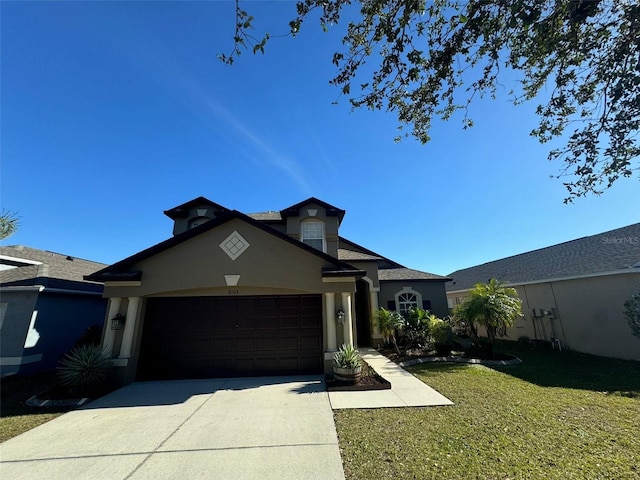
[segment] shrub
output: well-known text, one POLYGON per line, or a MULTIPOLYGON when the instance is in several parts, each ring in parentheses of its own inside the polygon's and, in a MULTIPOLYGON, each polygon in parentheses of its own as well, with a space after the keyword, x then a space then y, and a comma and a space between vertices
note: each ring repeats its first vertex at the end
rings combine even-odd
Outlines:
POLYGON ((493 344, 486 339, 482 338, 476 338, 474 342, 471 345, 467 352, 467 356, 474 358, 489 359, 493 359, 493 344))
POLYGON ((102 338, 102 325, 92 325, 87 328, 79 338, 74 345, 74 347, 79 347, 85 345, 100 345, 102 338))
POLYGON ((470 322, 465 319, 458 316, 454 312, 453 316, 449 317, 452 327, 454 335, 459 337, 466 338, 472 337, 473 338, 477 337, 477 328, 473 322, 470 322))
POLYGON ((411 308, 406 317, 403 327, 404 338, 406 342, 407 347, 414 348, 424 347, 428 344, 429 338, 429 331, 430 319, 435 316, 431 314, 428 310, 417 308, 411 308))
POLYGON ((640 338, 640 292, 635 294, 628 300, 624 303, 625 311, 625 316, 626 316, 633 335, 640 338))
POLYGON ((433 338, 434 343, 444 345, 452 344, 453 340, 453 333, 450 323, 443 320, 434 316, 435 317, 431 319, 430 324, 431 337, 433 338))
POLYGON ((113 363, 109 359, 98 345, 85 344, 74 348, 61 360, 58 369, 58 378, 63 385, 84 390, 89 390, 98 388, 107 377, 108 372, 113 363))

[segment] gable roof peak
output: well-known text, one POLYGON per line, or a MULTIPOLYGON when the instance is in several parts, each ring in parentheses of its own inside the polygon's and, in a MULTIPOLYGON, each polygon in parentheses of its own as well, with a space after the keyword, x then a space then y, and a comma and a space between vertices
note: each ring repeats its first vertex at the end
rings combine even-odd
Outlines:
POLYGON ((206 204, 214 208, 215 210, 227 212, 229 209, 206 198, 207 197, 200 196, 187 202, 172 208, 164 211, 164 214, 174 220, 177 218, 184 217, 188 215, 190 209, 195 206, 200 205, 206 204))
POLYGON ((341 222, 346 212, 346 211, 321 200, 315 197, 309 197, 309 198, 289 207, 286 208, 280 211, 280 213, 283 218, 289 216, 294 216, 298 215, 299 209, 311 203, 316 204, 324 208, 328 216, 338 216, 341 222))

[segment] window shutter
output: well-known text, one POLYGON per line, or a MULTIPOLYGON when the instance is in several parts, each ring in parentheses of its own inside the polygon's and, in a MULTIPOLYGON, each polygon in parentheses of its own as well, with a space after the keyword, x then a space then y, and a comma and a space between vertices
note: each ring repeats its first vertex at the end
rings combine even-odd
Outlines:
POLYGON ((393 311, 397 310, 396 309, 396 305, 395 301, 388 301, 387 304, 387 309, 393 311))
POLYGON ((430 300, 423 300, 422 303, 422 308, 425 310, 431 310, 431 304, 430 300))

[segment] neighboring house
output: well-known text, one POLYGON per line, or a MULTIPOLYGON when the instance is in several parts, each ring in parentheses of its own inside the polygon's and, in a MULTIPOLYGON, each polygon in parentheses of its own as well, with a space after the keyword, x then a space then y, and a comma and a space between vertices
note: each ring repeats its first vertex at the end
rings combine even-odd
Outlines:
POLYGON ((447 284, 447 295, 450 308, 460 303, 475 283, 484 283, 493 277, 508 286, 515 287, 523 304, 523 315, 507 333, 513 340, 523 337, 551 341, 563 348, 604 356, 640 360, 640 339, 633 337, 624 314, 623 303, 640 290, 640 222, 625 227, 502 259, 454 272, 449 275, 453 280, 447 284))
POLYGON ((373 325, 373 312, 383 306, 403 311, 413 307, 428 307, 436 314, 447 315, 445 277, 409 269, 338 235, 345 212, 314 197, 282 210, 245 215, 200 197, 165 212, 174 222, 173 237, 86 277, 90 280, 104 282, 106 296, 110 301, 105 324, 103 344, 113 357, 123 383, 139 379, 206 377, 329 372, 334 351, 343 343, 361 346, 377 345, 381 340, 373 325), (125 328, 113 330, 113 318, 123 318, 125 328))
POLYGON ((103 324, 107 301, 102 298, 103 284, 83 280, 84 276, 106 265, 60 254, 21 246, 0 246, 0 375, 29 374, 54 369, 61 358, 90 326, 103 324))

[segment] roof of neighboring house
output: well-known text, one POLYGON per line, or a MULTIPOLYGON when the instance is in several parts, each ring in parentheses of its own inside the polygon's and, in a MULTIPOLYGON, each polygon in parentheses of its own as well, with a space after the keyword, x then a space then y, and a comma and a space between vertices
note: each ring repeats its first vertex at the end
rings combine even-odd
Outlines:
POLYGON ((142 261, 198 235, 217 227, 233 219, 238 219, 264 231, 329 262, 335 265, 336 269, 330 271, 332 275, 349 272, 353 275, 365 275, 362 271, 356 269, 348 264, 293 238, 238 211, 235 210, 221 213, 217 218, 186 231, 135 254, 114 264, 93 272, 85 277, 90 280, 105 281, 132 280, 140 280, 140 272, 130 270, 137 262, 142 261))
POLYGON ((378 276, 380 281, 428 280, 443 281, 451 280, 450 278, 426 272, 424 272, 407 268, 387 268, 385 269, 379 269, 378 276))
POLYGON ((453 272, 449 275, 454 281, 446 287, 448 291, 465 290, 480 282, 486 282, 493 277, 505 284, 519 284, 554 279, 588 276, 627 270, 640 272, 640 222, 625 227, 555 245, 453 272))
POLYGON ((1 246, 0 251, 0 283, 3 287, 14 286, 41 285, 50 288, 73 290, 102 291, 103 286, 97 283, 84 280, 84 276, 106 266, 105 264, 82 259, 63 254, 21 246, 1 246))

